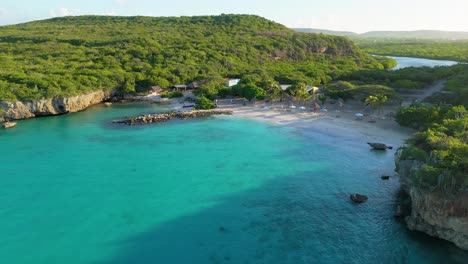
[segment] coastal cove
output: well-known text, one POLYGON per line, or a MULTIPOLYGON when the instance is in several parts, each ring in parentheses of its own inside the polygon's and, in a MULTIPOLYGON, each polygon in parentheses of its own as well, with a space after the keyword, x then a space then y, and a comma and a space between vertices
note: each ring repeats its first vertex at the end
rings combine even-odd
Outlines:
POLYGON ((172 120, 166 123, 132 127, 112 123, 116 118, 168 111, 168 106, 146 103, 130 103, 105 107, 99 104, 81 112, 67 115, 20 121, 12 130, 0 130, 2 145, 0 169, 2 173, 0 220, 1 243, 0 258, 7 263, 146 263, 150 261, 161 263, 308 263, 319 259, 324 263, 463 263, 468 255, 450 243, 408 230, 393 217, 396 193, 399 187, 398 177, 394 175, 393 151, 380 152, 370 151, 365 141, 370 140, 386 140, 394 146, 400 145, 408 134, 390 130, 385 131, 354 121, 343 122, 326 116, 303 114, 301 119, 287 118, 278 119, 269 111, 247 107, 236 110, 233 116, 220 116, 190 120, 172 120), (369 201, 361 205, 351 204, 348 193, 359 192, 369 195, 369 201), (382 174, 392 175, 389 181, 379 179, 382 174))

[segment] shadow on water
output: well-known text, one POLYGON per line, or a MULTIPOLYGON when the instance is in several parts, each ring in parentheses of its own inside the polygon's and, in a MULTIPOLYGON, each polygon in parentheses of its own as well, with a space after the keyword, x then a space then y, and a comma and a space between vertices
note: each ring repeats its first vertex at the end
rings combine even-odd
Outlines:
POLYGON ((391 205, 369 200, 367 204, 358 205, 352 204, 347 198, 314 189, 314 185, 304 184, 304 175, 297 175, 289 177, 278 178, 256 189, 233 195, 227 196, 216 201, 214 206, 161 224, 147 231, 121 241, 115 241, 110 245, 118 250, 114 257, 98 264, 149 263, 464 263, 468 255, 451 244, 422 234, 409 232, 405 227, 395 221, 392 216, 391 205))

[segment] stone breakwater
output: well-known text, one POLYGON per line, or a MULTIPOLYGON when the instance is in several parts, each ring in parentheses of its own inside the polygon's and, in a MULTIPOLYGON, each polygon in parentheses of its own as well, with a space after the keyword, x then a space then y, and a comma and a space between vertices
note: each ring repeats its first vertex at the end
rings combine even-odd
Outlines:
POLYGON ((169 112, 154 114, 149 114, 143 115, 136 117, 113 121, 113 123, 120 123, 129 125, 146 124, 163 122, 168 121, 175 118, 184 119, 203 117, 215 115, 232 115, 234 111, 230 110, 192 110, 194 111, 173 112, 169 112))
POLYGON ((17 101, 15 102, 4 102, 0 101, 0 113, 3 112, 0 116, 0 122, 8 120, 15 120, 31 118, 41 116, 47 116, 64 114, 83 110, 92 105, 100 103, 108 99, 112 96, 112 91, 103 91, 101 90, 90 93, 76 96, 65 97, 59 96, 48 99, 43 99, 26 102, 17 101))

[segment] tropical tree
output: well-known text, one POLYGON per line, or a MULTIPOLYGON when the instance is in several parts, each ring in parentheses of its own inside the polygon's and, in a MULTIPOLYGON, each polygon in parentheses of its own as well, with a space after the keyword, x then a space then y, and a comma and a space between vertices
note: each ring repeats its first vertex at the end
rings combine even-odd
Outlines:
POLYGON ((263 89, 265 90, 266 96, 271 103, 272 105, 274 101, 274 100, 281 97, 282 90, 279 84, 275 81, 271 79, 272 80, 266 80, 263 84, 263 89))
POLYGON ((368 105, 369 105, 374 108, 379 110, 379 113, 381 113, 384 105, 386 102, 388 98, 387 96, 383 95, 379 95, 373 96, 375 95, 369 95, 365 100, 365 104, 368 105))
POLYGON ((310 96, 306 88, 306 85, 303 83, 298 83, 293 85, 286 90, 287 93, 293 96, 300 101, 300 104, 304 104, 306 100, 310 98, 310 96))
POLYGON ((381 115, 383 112, 383 107, 387 101, 388 99, 388 97, 384 95, 379 95, 377 96, 378 100, 378 108, 381 115))

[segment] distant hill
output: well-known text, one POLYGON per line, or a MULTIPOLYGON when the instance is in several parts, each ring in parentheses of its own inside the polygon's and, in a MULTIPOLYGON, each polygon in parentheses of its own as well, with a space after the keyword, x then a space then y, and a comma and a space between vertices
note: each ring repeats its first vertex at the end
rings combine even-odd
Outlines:
POLYGON ((294 28, 292 29, 299 32, 308 33, 321 33, 330 35, 345 36, 350 37, 355 36, 359 36, 359 34, 357 33, 346 31, 337 31, 321 29, 305 28, 294 28))
POLYGON ((404 39, 414 39, 437 40, 468 40, 468 32, 458 31, 446 31, 428 30, 406 31, 372 31, 360 34, 352 32, 344 31, 337 31, 320 29, 306 28, 295 28, 293 29, 299 32, 314 33, 320 33, 332 35, 344 36, 352 38, 381 38, 404 39))
POLYGON ((453 40, 461 40, 468 39, 468 32, 454 31, 447 31, 425 30, 419 30, 417 31, 373 31, 361 34, 358 36, 369 38, 399 38, 412 39, 416 39, 453 40))

